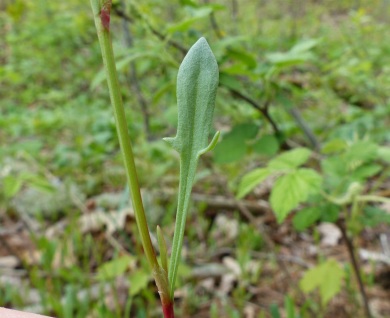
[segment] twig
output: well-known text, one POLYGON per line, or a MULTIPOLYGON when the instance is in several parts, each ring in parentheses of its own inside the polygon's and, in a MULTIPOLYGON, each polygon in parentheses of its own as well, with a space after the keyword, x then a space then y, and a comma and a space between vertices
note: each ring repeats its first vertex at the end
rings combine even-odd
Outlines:
POLYGON ((228 88, 232 94, 248 103, 253 107, 263 114, 264 117, 269 121, 273 128, 276 133, 280 132, 280 130, 277 126, 275 121, 270 117, 268 110, 269 105, 270 101, 268 100, 265 102, 263 107, 262 107, 252 99, 251 98, 244 95, 240 92, 236 90, 229 88, 228 88))
POLYGON ((294 107, 291 108, 288 108, 287 111, 293 118, 297 124, 301 129, 303 132, 307 137, 312 145, 313 148, 317 150, 319 143, 316 136, 308 125, 303 119, 298 110, 294 107))
MULTIPOLYGON (((210 17, 210 22, 213 29, 218 39, 222 39, 223 37, 222 33, 216 21, 215 17, 214 12, 211 12, 210 17)), ((205 4, 209 4, 210 1, 209 0, 205 0, 204 2, 205 4)))
POLYGON ((345 226, 344 225, 341 220, 337 220, 336 224, 339 228, 341 231, 344 242, 345 241, 348 251, 354 270, 356 278, 357 278, 361 293, 364 305, 364 308, 365 314, 367 318, 371 318, 372 316, 370 312, 370 310, 367 296, 365 291, 365 287, 361 278, 359 265, 357 261, 357 259, 354 252, 354 247, 352 242, 348 237, 345 226))
MULTIPOLYGON (((174 41, 170 40, 168 40, 167 43, 168 44, 173 47, 174 47, 180 51, 181 51, 182 54, 186 55, 188 51, 187 49, 182 46, 178 43, 174 41)), ((114 11, 114 13, 118 16, 122 18, 128 22, 133 22, 134 20, 125 13, 117 8, 115 8, 114 11)), ((164 40, 166 39, 166 35, 163 34, 154 28, 148 23, 149 30, 156 36, 161 40, 165 41, 164 40)))

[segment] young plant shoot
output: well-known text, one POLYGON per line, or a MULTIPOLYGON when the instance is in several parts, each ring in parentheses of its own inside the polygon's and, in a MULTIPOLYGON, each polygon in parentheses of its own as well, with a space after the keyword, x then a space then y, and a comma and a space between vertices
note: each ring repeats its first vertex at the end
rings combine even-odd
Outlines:
POLYGON ((208 140, 214 109, 219 76, 218 67, 214 56, 206 40, 202 38, 195 43, 184 59, 179 69, 177 83, 178 112, 179 116, 177 137, 164 139, 180 153, 180 179, 178 205, 170 266, 168 266, 167 247, 161 229, 157 227, 157 234, 161 258, 161 267, 158 262, 151 241, 141 196, 123 104, 119 84, 110 35, 110 15, 112 0, 91 0, 92 7, 106 73, 111 102, 113 109, 121 151, 123 155, 125 168, 137 224, 141 238, 141 242, 158 288, 163 307, 164 318, 174 318, 173 303, 174 287, 179 263, 190 196, 200 155, 212 149, 218 141, 219 133, 218 131, 208 146, 208 140))
POLYGON ((178 130, 175 138, 164 138, 180 155, 180 180, 177 212, 171 259, 169 270, 169 279, 171 298, 173 294, 183 240, 187 210, 188 212, 189 201, 199 157, 206 152, 214 148, 218 140, 219 132, 217 132, 208 146, 208 138, 214 110, 219 77, 218 65, 212 52, 205 38, 201 38, 191 48, 184 59, 179 69, 177 81, 178 125, 178 130))

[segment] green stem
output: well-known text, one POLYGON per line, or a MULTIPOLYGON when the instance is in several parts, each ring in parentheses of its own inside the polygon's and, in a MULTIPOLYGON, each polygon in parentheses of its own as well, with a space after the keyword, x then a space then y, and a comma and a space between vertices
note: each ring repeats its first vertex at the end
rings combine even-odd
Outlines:
POLYGON ((160 268, 151 241, 141 196, 133 155, 130 138, 123 105, 112 46, 109 25, 111 4, 111 0, 91 0, 95 23, 102 53, 103 61, 107 77, 111 103, 113 108, 116 125, 120 146, 124 159, 125 169, 130 191, 131 198, 138 228, 141 236, 141 242, 143 246, 146 257, 151 268, 157 285, 159 290, 163 306, 171 305, 168 280, 166 272, 160 268))
POLYGON ((112 3, 108 0, 103 0, 103 4, 98 0, 91 0, 92 9, 94 14, 95 23, 102 52, 103 61, 107 76, 108 90, 109 88, 111 103, 113 108, 120 147, 123 155, 127 179, 129 186, 131 199, 139 231, 141 235, 141 242, 145 252, 147 259, 155 277, 159 289, 168 289, 164 278, 161 272, 150 238, 148 226, 145 215, 144 207, 142 201, 134 159, 122 100, 122 96, 120 92, 119 82, 115 64, 114 53, 112 49, 111 37, 109 27, 109 16, 112 3))
POLYGON ((109 89, 111 103, 113 107, 120 147, 124 158, 124 163, 132 201, 137 223, 141 236, 141 241, 150 266, 153 270, 158 264, 151 241, 142 201, 133 155, 131 143, 121 95, 112 46, 110 32, 102 24, 99 14, 95 14, 95 23, 102 53, 103 61, 107 77, 107 81, 109 89))

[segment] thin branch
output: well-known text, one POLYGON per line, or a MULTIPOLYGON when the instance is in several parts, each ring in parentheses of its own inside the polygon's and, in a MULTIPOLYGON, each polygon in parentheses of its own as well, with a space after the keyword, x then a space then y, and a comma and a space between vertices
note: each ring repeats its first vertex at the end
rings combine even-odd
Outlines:
POLYGON ((354 251, 354 247, 352 241, 348 237, 348 235, 345 227, 341 220, 337 220, 336 224, 339 228, 341 231, 344 242, 345 241, 351 261, 352 263, 356 278, 357 278, 361 293, 363 301, 365 314, 367 318, 371 318, 372 316, 370 311, 369 304, 365 289, 360 273, 360 268, 354 251))
POLYGON ((259 104, 249 97, 246 96, 240 92, 236 90, 229 88, 228 88, 232 94, 241 99, 245 101, 260 112, 261 112, 263 116, 267 119, 273 128, 276 133, 280 132, 280 130, 276 124, 276 122, 271 118, 269 114, 268 109, 270 102, 271 101, 267 100, 262 108, 259 104))
POLYGON ((312 145, 313 148, 317 150, 319 143, 316 136, 308 125, 304 120, 297 109, 294 107, 291 108, 287 109, 287 111, 293 118, 297 124, 298 125, 309 140, 312 145))
MULTIPOLYGON (((211 12, 210 17, 210 22, 213 29, 218 39, 222 39, 223 37, 221 30, 218 25, 215 18, 214 12, 211 12)), ((209 0, 205 0, 204 2, 205 4, 209 4, 209 0)))
MULTIPOLYGON (((174 47, 179 50, 182 54, 186 55, 188 51, 187 49, 182 46, 178 43, 172 40, 168 40, 167 42, 170 46, 174 47)), ((133 22, 134 20, 125 13, 119 9, 115 7, 114 12, 114 13, 128 22, 133 22)), ((166 40, 166 35, 163 34, 154 28, 148 23, 149 30, 156 36, 161 40, 166 40)))

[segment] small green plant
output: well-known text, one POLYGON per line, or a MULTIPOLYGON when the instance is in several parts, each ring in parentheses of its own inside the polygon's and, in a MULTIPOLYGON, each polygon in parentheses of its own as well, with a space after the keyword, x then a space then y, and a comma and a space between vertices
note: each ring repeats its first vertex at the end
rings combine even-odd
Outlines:
MULTIPOLYGON (((363 308, 367 318, 371 317, 370 310, 363 280, 361 276, 358 259, 355 254, 358 235, 365 228, 374 226, 380 223, 390 223, 390 217, 374 203, 390 203, 389 198, 374 194, 387 177, 389 172, 390 152, 387 147, 382 147, 366 137, 362 140, 356 139, 347 141, 337 138, 331 140, 324 144, 321 150, 321 155, 315 156, 308 148, 298 148, 284 152, 269 161, 265 167, 257 168, 244 175, 238 187, 237 197, 240 199, 249 193, 259 184, 272 175, 276 180, 270 195, 270 203, 278 222, 282 223, 292 211, 302 205, 292 219, 293 226, 298 231, 303 231, 319 221, 335 223, 342 233, 343 240, 346 245, 363 300, 363 308), (309 161, 310 157, 314 160, 319 159, 321 170, 320 172, 312 168, 303 168, 302 165, 309 161), (378 177, 370 191, 366 193, 365 186, 371 177, 378 177)), ((303 291, 308 293, 318 287, 324 307, 330 299, 341 291, 341 281, 345 273, 334 260, 328 260, 307 272, 302 280, 300 286, 303 291), (332 273, 332 279, 323 280, 323 277, 328 277, 328 272, 332 273)))
POLYGON ((160 228, 157 228, 157 233, 161 257, 161 267, 158 262, 151 242, 140 191, 123 105, 111 42, 110 29, 110 15, 112 0, 91 0, 98 35, 100 44, 111 98, 121 150, 124 157, 125 167, 138 228, 141 235, 141 241, 159 291, 165 318, 174 317, 173 300, 175 281, 179 264, 189 200, 197 166, 200 156, 214 147, 218 140, 219 132, 216 133, 210 144, 208 144, 209 133, 214 110, 219 74, 217 63, 207 41, 203 38, 197 41, 187 54, 180 67, 178 75, 177 94, 179 120, 176 138, 164 138, 180 155, 180 181, 177 213, 170 266, 168 262, 167 249, 164 237, 160 228))

